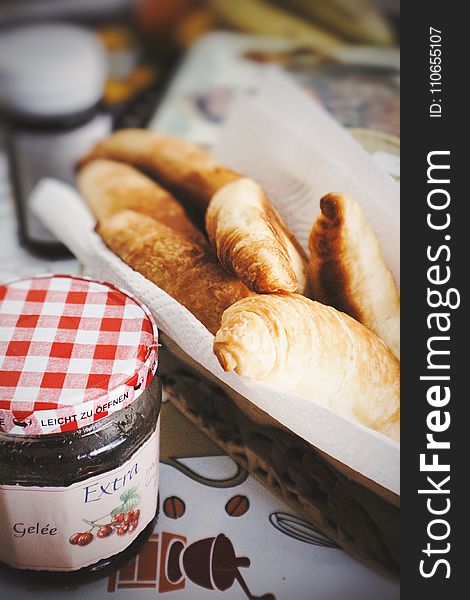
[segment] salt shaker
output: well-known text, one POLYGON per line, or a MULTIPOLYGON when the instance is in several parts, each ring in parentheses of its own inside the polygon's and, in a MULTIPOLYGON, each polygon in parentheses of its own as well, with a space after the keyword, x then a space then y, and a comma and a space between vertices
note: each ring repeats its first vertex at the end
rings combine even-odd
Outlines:
POLYGON ((0 33, 0 99, 7 122, 7 144, 11 178, 18 218, 20 238, 23 244, 35 251, 48 255, 64 253, 65 249, 31 212, 28 201, 32 189, 42 177, 53 177, 68 183, 73 183, 74 162, 95 143, 111 131, 111 117, 102 110, 100 104, 107 73, 106 54, 97 37, 85 28, 70 24, 52 23, 22 26, 0 33))

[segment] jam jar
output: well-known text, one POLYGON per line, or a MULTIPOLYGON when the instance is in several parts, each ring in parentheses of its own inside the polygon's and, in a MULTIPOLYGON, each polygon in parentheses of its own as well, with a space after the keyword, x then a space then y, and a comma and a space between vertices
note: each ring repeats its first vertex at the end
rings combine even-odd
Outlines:
POLYGON ((129 294, 107 283, 65 275, 48 275, 16 280, 0 287, 0 564, 54 579, 87 578, 109 574, 137 553, 153 530, 158 514, 159 422, 161 390, 156 374, 158 347, 156 325, 148 310, 129 294))

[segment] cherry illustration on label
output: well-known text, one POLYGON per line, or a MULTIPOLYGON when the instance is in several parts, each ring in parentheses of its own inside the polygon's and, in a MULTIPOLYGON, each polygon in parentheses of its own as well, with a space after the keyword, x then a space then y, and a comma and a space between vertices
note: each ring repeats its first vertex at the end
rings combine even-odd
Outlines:
POLYGON ((88 545, 94 538, 93 531, 97 529, 96 536, 99 539, 104 539, 116 532, 116 535, 121 536, 134 533, 138 526, 140 515, 140 509, 134 507, 140 502, 140 494, 137 487, 135 486, 125 491, 120 497, 121 504, 106 515, 92 521, 85 519, 81 519, 91 528, 87 531, 74 533, 69 539, 69 543, 73 545, 82 546, 88 545))
POLYGON ((99 529, 97 533, 97 537, 101 538, 108 537, 113 531, 113 529, 111 525, 104 525, 99 529))
POLYGON ((71 536, 69 540, 70 544, 74 545, 83 546, 88 545, 93 539, 93 534, 90 532, 79 532, 71 536))

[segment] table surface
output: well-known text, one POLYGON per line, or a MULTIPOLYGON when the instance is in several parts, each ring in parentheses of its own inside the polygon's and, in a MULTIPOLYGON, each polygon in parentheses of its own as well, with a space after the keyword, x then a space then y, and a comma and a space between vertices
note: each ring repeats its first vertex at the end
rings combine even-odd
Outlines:
MULTIPOLYGON (((79 588, 45 588, 28 586, 5 571, 0 571, 0 597, 4 599, 30 597, 39 600, 67 598, 71 600, 113 598, 120 600, 144 600, 168 593, 175 600, 190 598, 194 600, 216 598, 237 599, 247 597, 237 581, 225 592, 204 589, 185 576, 178 586, 171 585, 165 577, 168 541, 179 538, 187 546, 198 540, 224 534, 230 539, 238 556, 249 556, 251 565, 242 572, 251 594, 273 593, 277 600, 369 600, 395 600, 399 595, 398 584, 370 570, 344 553, 240 468, 202 433, 166 402, 162 409, 162 444, 160 492, 161 500, 177 496, 182 502, 183 514, 176 519, 162 511, 154 533, 139 557, 110 578, 79 588), (237 517, 229 515, 225 507, 233 497, 232 503, 242 506, 237 517)), ((47 272, 80 273, 80 267, 76 259, 46 260, 33 256, 18 244, 16 220, 8 180, 6 160, 0 149, 0 283, 24 275, 47 272)), ((162 122, 172 120, 164 108, 160 113, 162 122)), ((205 127, 202 135, 209 135, 205 127)))

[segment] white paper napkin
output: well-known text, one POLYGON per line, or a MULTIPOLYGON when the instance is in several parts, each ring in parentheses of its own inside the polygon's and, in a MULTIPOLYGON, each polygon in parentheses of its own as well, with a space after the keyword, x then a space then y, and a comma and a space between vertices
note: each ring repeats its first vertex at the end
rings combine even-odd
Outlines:
POLYGON ((399 231, 400 211, 399 186, 369 155, 321 106, 282 71, 274 68, 268 71, 258 91, 254 96, 240 95, 235 101, 227 120, 222 128, 213 152, 227 165, 252 177, 264 187, 269 197, 306 250, 308 237, 312 225, 319 212, 319 199, 326 193, 335 191, 348 193, 360 203, 371 226, 379 237, 386 261, 399 285, 400 258, 399 231))
MULTIPOLYGON (((244 379, 222 370, 212 350, 213 337, 192 314, 163 291, 126 265, 106 247, 94 230, 94 221, 76 189, 48 178, 42 181, 33 193, 32 205, 35 212, 58 238, 66 244, 85 266, 86 272, 95 277, 110 281, 136 295, 150 308, 160 328, 185 352, 216 377, 313 445, 393 492, 399 493, 399 444, 359 423, 352 422, 309 400, 244 379)), ((294 232, 304 245, 316 212, 321 193, 334 190, 346 190, 361 200, 369 218, 384 242, 393 268, 398 270, 398 220, 393 208, 393 180, 377 172, 378 166, 366 155, 354 156, 356 147, 345 132, 311 102, 312 114, 305 116, 305 131, 303 135, 286 124, 275 103, 267 112, 261 105, 267 86, 256 100, 240 99, 222 132, 216 151, 232 165, 257 179, 264 187, 294 232), (321 151, 321 138, 326 130, 344 141, 344 149, 364 166, 356 172, 342 162, 341 148, 332 157, 330 149, 321 151), (391 197, 382 203, 378 189, 369 189, 368 178, 372 179, 382 179, 391 197), (243 124, 243 129, 236 131, 237 124, 243 124), (318 138, 310 144, 310 136, 318 138)), ((299 105, 305 103, 301 93, 289 81, 279 94, 300 94, 299 105)), ((276 73, 266 81, 266 86, 276 85, 276 73)))

